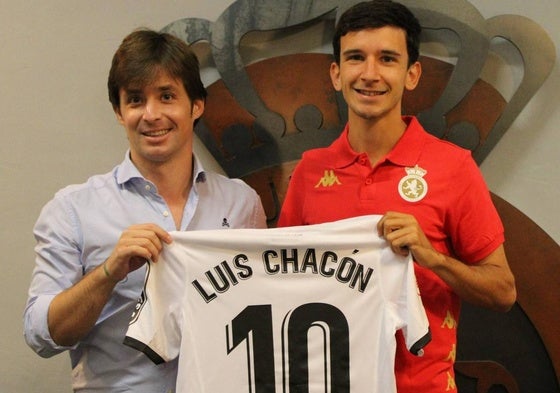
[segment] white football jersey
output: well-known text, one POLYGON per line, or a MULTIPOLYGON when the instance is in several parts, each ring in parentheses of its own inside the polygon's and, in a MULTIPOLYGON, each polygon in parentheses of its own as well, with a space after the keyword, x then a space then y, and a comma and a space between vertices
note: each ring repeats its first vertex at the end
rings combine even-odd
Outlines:
POLYGON ((156 363, 169 361, 180 355, 177 393, 284 393, 288 392, 375 393, 395 392, 394 364, 396 343, 395 332, 402 328, 408 349, 419 355, 430 340, 428 321, 419 294, 411 258, 394 255, 386 241, 377 235, 376 224, 381 216, 366 216, 317 225, 268 229, 242 229, 172 232, 174 242, 165 246, 159 261, 149 264, 144 291, 131 320, 125 343, 144 352, 156 363))

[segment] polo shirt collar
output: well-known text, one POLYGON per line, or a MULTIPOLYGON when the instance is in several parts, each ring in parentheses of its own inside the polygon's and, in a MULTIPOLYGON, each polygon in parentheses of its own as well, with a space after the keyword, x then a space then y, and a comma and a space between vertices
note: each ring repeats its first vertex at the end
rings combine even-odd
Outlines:
MULTIPOLYGON (((425 143, 424 135, 424 131, 421 125, 415 116, 403 116, 403 119, 408 125, 403 135, 385 159, 397 165, 406 166, 412 166, 417 163, 425 143)), ((334 164, 335 168, 341 168, 349 166, 358 160, 363 155, 353 150, 348 141, 349 124, 347 123, 341 135, 331 145, 335 152, 334 157, 336 157, 334 164)))
POLYGON ((334 156, 334 163, 333 161, 334 168, 340 169, 349 166, 358 160, 361 154, 355 152, 351 147, 348 140, 349 124, 347 123, 340 136, 333 142, 331 146, 334 151, 333 158, 334 156))
POLYGON ((397 165, 404 166, 413 166, 417 164, 426 141, 424 137, 425 133, 423 128, 415 116, 404 116, 403 119, 408 125, 403 135, 386 157, 387 160, 397 165))

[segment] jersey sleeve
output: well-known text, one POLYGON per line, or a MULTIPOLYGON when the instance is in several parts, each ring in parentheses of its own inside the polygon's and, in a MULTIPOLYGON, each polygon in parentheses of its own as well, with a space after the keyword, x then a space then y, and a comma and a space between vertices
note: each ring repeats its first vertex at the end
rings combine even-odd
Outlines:
POLYGON ((414 268, 412 258, 407 262, 406 277, 406 290, 407 298, 403 310, 404 314, 403 317, 406 322, 405 326, 403 330, 407 347, 412 354, 419 356, 423 355, 423 349, 431 340, 431 334, 429 326, 429 322, 424 308, 414 272, 414 268))
POLYGON ((150 262, 147 271, 143 290, 130 321, 124 342, 124 344, 134 348, 146 354, 154 363, 158 364, 172 360, 178 356, 181 339, 182 320, 181 303, 184 296, 185 284, 181 281, 183 265, 177 262, 178 258, 174 253, 176 248, 173 243, 169 245, 165 245, 159 263, 150 262))
POLYGON ((431 340, 431 334, 429 326, 429 322, 421 298, 414 271, 414 263, 410 254, 405 257, 394 254, 390 248, 386 247, 382 252, 382 271, 384 279, 384 292, 393 309, 396 320, 396 327, 402 331, 405 341, 407 349, 413 354, 419 356, 423 355, 423 349, 431 340))

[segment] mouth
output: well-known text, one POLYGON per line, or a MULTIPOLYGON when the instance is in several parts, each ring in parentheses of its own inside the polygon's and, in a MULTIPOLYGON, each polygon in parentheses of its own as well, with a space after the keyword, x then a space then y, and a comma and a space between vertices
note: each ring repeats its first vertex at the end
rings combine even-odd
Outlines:
POLYGON ((141 132, 142 135, 148 137, 158 137, 163 136, 171 132, 171 129, 160 129, 158 130, 150 130, 141 132))
POLYGON ((362 95, 370 97, 379 96, 383 95, 387 93, 387 91, 383 91, 371 90, 357 89, 356 87, 355 91, 362 95))

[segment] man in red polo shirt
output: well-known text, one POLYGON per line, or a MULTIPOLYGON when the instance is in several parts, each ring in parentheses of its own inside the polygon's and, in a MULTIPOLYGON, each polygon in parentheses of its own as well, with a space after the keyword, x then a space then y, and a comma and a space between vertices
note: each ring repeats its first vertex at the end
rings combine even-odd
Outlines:
POLYGON ((492 202, 485 182, 470 152, 428 134, 414 117, 401 116, 403 91, 415 89, 421 74, 421 66, 418 61, 420 26, 415 16, 404 5, 388 0, 377 0, 357 4, 344 13, 337 24, 333 45, 335 61, 331 64, 330 73, 334 88, 342 93, 348 106, 348 123, 341 135, 330 147, 307 151, 293 173, 278 223, 279 226, 314 224, 369 214, 383 214, 378 226, 379 233, 386 238, 394 252, 402 254, 412 253, 418 283, 432 332, 432 342, 427 346, 423 357, 415 357, 408 352, 399 335, 395 368, 399 393, 408 392, 436 393, 456 391, 453 368, 456 350, 456 334, 461 299, 477 305, 506 312, 516 300, 515 282, 505 255, 503 226, 492 202))

